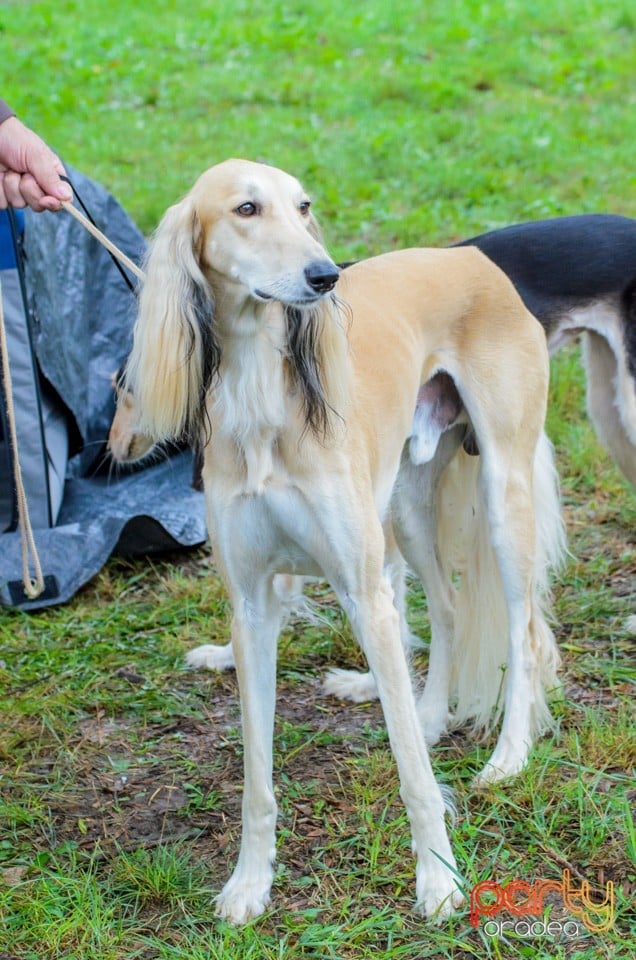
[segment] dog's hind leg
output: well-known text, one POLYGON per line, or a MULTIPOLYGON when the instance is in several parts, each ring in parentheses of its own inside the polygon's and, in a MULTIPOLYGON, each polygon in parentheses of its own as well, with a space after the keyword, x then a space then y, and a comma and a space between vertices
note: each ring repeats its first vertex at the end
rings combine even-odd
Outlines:
MULTIPOLYGON (((211 644, 202 645, 193 649, 186 654, 186 664, 192 668, 222 671, 235 668, 234 652, 232 642, 223 645, 211 644)), ((283 604, 286 614, 290 615, 298 611, 303 612, 304 608, 302 592, 304 584, 304 577, 298 576, 281 574, 274 577, 274 589, 283 604)))
MULTIPOLYGON (((524 767, 534 738, 552 724, 545 692, 555 685, 558 654, 554 638, 546 620, 548 569, 560 561, 564 542, 557 483, 549 440, 542 434, 529 464, 517 451, 514 463, 506 450, 483 443, 482 484, 489 530, 485 532, 482 522, 480 538, 490 537, 497 563, 497 571, 481 564, 486 608, 464 610, 464 631, 471 631, 465 620, 493 616, 494 633, 503 634, 502 625, 497 625, 496 600, 489 602, 488 597, 502 589, 507 615, 507 653, 505 657, 505 686, 503 719, 500 734, 493 754, 474 782, 478 786, 514 775, 524 767)), ((469 557, 461 579, 471 578, 469 557)), ((460 683, 465 688, 476 678, 464 676, 460 683)), ((462 582, 458 595, 458 603, 464 587, 462 582)), ((458 671, 463 668, 458 657, 458 671)))
MULTIPOLYGON (((397 546, 391 521, 387 520, 384 525, 385 539, 385 570, 392 587, 395 605, 399 617, 400 631, 403 647, 408 659, 412 647, 419 641, 411 634, 406 617, 406 570, 404 559, 397 546)), ((366 703, 378 699, 378 690, 373 674, 369 671, 365 672, 338 668, 332 668, 327 673, 323 682, 323 693, 356 703, 366 703)))
POLYGON ((396 538, 401 551, 407 562, 420 579, 426 593, 431 630, 431 644, 426 684, 418 703, 418 716, 428 743, 435 743, 448 727, 454 626, 454 590, 449 571, 442 569, 438 544, 438 523, 437 504, 439 480, 460 445, 465 430, 464 426, 456 426, 440 436, 434 458, 426 463, 416 464, 412 462, 409 447, 405 448, 393 495, 391 509, 396 538))
POLYGON ((239 685, 244 745, 244 768, 245 780, 242 809, 243 824, 240 852, 235 870, 217 898, 217 914, 238 925, 261 914, 269 904, 275 856, 275 827, 277 810, 272 781, 272 763, 276 673, 276 645, 282 619, 282 604, 271 579, 257 585, 249 597, 232 592, 233 608, 232 637, 239 685))
MULTIPOLYGON (((587 374, 587 405, 589 414, 601 443, 611 453, 622 472, 632 485, 636 488, 636 395, 633 378, 629 370, 620 371, 615 354, 606 338, 596 332, 589 330, 582 335, 583 356, 587 374), (628 433, 627 424, 632 428, 628 433)), ((619 330, 616 337, 622 340, 619 330)))
POLYGON ((357 571, 351 571, 344 582, 333 581, 334 586, 350 619, 355 634, 365 653, 378 687, 392 749, 398 768, 402 796, 411 824, 414 847, 417 855, 416 886, 417 906, 429 917, 447 917, 461 901, 455 862, 447 835, 444 820, 444 803, 440 789, 434 778, 423 736, 418 722, 414 696, 406 658, 400 636, 399 617, 393 601, 393 592, 388 578, 382 567, 383 537, 378 523, 378 531, 365 531, 368 546, 378 559, 365 550, 359 558, 357 571))

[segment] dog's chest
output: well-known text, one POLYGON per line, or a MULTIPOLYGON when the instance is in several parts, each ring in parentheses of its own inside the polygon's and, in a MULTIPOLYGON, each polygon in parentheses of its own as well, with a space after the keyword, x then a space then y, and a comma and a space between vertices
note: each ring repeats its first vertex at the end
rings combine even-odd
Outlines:
POLYGON ((269 574, 283 573, 310 576, 325 576, 333 582, 341 582, 344 578, 343 570, 352 569, 356 559, 356 520, 343 511, 336 484, 328 481, 320 491, 299 484, 275 470, 260 491, 248 491, 228 483, 228 478, 216 474, 207 488, 208 524, 213 547, 237 582, 248 584, 257 570, 269 574))
POLYGON ((244 487, 247 494, 262 494, 267 484, 275 481, 276 446, 276 433, 271 430, 261 430, 255 438, 249 437, 246 443, 240 445, 240 451, 244 460, 244 487))
POLYGON ((271 478, 275 467, 277 439, 286 422, 286 402, 284 376, 280 353, 269 338, 251 339, 245 338, 238 349, 234 349, 222 373, 218 387, 215 392, 213 407, 213 431, 239 469, 241 486, 249 493, 260 492, 271 478))
POLYGON ((240 415, 233 411, 231 418, 226 418, 223 431, 218 433, 213 445, 222 456, 223 463, 227 465, 228 480, 235 492, 244 495, 261 495, 268 485, 284 483, 287 478, 280 456, 279 443, 281 428, 278 422, 277 410, 263 406, 245 407, 240 415))

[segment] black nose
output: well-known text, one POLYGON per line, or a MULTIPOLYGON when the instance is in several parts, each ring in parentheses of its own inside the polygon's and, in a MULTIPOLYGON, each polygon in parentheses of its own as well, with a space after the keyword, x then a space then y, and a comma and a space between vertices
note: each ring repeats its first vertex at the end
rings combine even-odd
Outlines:
POLYGON ((312 262, 304 271, 305 278, 311 289, 318 293, 328 293, 335 285, 339 276, 339 271, 335 264, 329 260, 312 262))

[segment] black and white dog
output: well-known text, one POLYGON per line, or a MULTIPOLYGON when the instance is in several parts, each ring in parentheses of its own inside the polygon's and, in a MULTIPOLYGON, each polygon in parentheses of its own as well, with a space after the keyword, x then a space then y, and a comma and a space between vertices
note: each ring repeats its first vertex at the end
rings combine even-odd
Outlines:
POLYGON ((580 334, 587 377, 588 411, 598 436, 631 484, 636 487, 636 219, 615 215, 598 214, 563 217, 517 224, 477 236, 455 245, 476 245, 510 277, 528 308, 544 326, 551 354, 580 334))

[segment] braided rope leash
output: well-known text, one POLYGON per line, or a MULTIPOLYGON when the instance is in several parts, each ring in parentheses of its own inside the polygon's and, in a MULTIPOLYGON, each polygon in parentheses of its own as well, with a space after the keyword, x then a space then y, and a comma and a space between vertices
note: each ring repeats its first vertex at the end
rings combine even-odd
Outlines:
POLYGON ((114 256, 141 280, 145 280, 145 275, 143 271, 114 244, 70 202, 66 201, 61 201, 62 207, 70 214, 94 237, 114 256))
POLYGON ((22 551, 23 583, 25 594, 31 599, 36 599, 44 591, 45 583, 30 521, 28 505, 23 483, 19 456, 11 376, 9 365, 7 342, 2 301, 2 291, 0 286, 0 353, 2 360, 2 375, 6 400, 7 418, 11 444, 18 513, 18 523, 20 532, 22 551), (30 556, 32 560, 35 573, 35 580, 30 579, 30 556))

